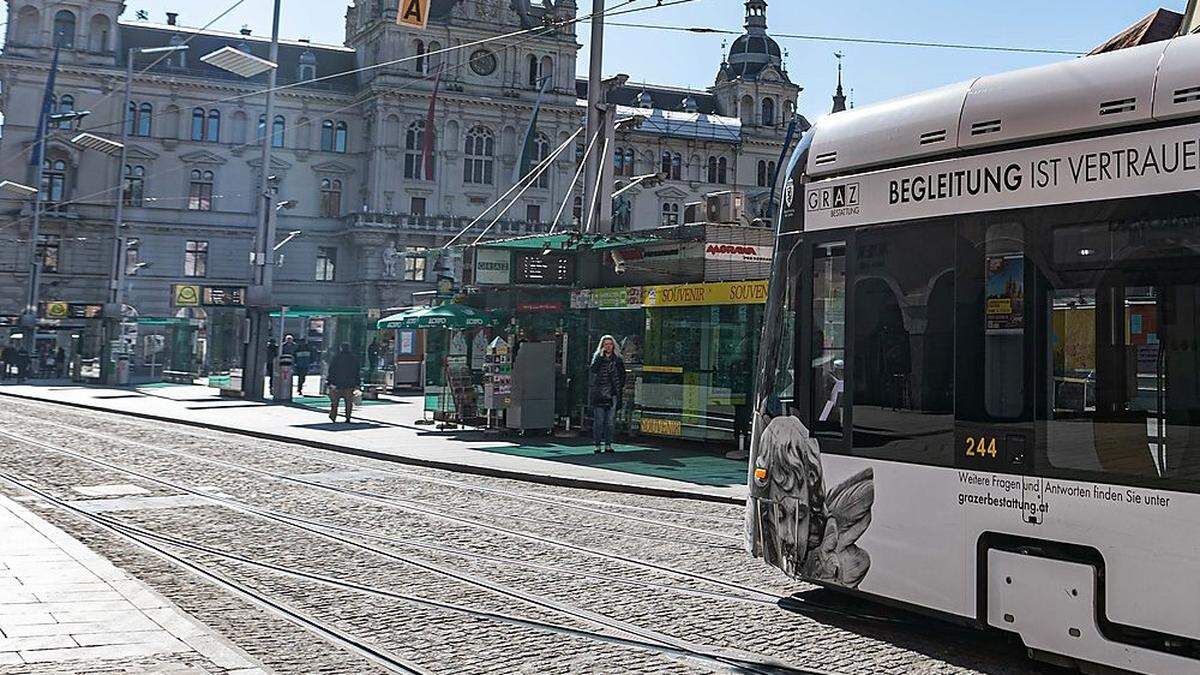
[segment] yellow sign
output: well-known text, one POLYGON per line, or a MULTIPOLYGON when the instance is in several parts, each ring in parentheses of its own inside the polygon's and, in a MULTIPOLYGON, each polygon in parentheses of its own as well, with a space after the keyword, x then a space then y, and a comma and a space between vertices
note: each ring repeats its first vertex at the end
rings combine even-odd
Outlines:
POLYGON ((643 306, 653 307, 766 304, 768 284, 765 280, 750 281, 662 286, 649 286, 644 289, 643 306))
POLYGON ((642 365, 642 372, 655 373, 664 373, 677 374, 683 372, 683 368, 676 366, 650 365, 642 365))
POLYGON ((201 303, 200 290, 200 286, 196 285, 176 284, 173 288, 174 305, 177 307, 198 307, 201 303))
POLYGON ((678 437, 682 435, 681 421, 677 420, 672 420, 653 418, 642 418, 640 421, 640 429, 641 433, 663 436, 669 436, 678 437))
POLYGON ((69 303, 65 302, 57 302, 53 301, 47 303, 45 313, 46 318, 55 319, 60 319, 67 318, 70 313, 69 303))
POLYGON ((427 24, 430 0, 400 0, 398 19, 398 24, 424 29, 427 24))

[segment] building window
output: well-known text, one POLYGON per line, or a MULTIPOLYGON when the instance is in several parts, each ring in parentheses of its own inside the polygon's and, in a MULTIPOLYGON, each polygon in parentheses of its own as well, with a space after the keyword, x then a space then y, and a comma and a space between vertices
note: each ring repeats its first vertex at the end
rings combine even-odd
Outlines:
POLYGON ((404 279, 407 281, 425 281, 427 261, 423 254, 427 250, 426 247, 414 246, 405 247, 405 266, 404 279))
MULTIPOLYGON (((531 159, 531 169, 538 166, 548 158, 549 154, 549 141, 547 137, 538 133, 533 142, 533 155, 531 159)), ((550 172, 548 167, 541 167, 541 171, 534 183, 534 187, 545 189, 549 189, 549 176, 550 172)))
POLYGON ((539 61, 537 56, 533 55, 529 55, 527 61, 527 81, 530 86, 537 86, 539 78, 539 61))
POLYGON ((219 142, 220 128, 220 113, 217 109, 207 110, 200 108, 194 108, 192 114, 191 140, 203 142, 219 142))
POLYGON ((322 124, 321 135, 321 151, 331 152, 345 153, 347 149, 348 124, 343 121, 324 120, 322 124))
POLYGON ((202 171, 198 169, 191 171, 188 206, 188 210, 207 211, 212 209, 214 175, 212 171, 202 171))
POLYGON ((425 74, 427 71, 427 64, 426 49, 424 43, 418 39, 414 44, 414 51, 417 58, 414 60, 414 72, 418 74, 425 74))
POLYGON ((153 116, 153 106, 148 102, 144 102, 139 105, 137 110, 136 121, 133 127, 134 135, 142 137, 149 137, 151 134, 151 123, 153 116))
POLYGON ((144 186, 145 170, 143 166, 139 165, 126 165, 124 168, 124 185, 123 200, 125 206, 136 207, 142 207, 144 200, 144 186))
POLYGON ((184 274, 185 277, 207 277, 207 270, 208 241, 199 240, 188 240, 185 245, 184 274))
POLYGON ((573 225, 577 228, 582 227, 583 200, 581 196, 575 195, 573 202, 572 219, 573 225))
POLYGON ((338 250, 334 247, 318 247, 316 266, 315 280, 330 282, 335 281, 336 255, 338 250))
POLYGON ((765 126, 773 126, 776 124, 775 117, 775 104, 773 99, 769 98, 763 98, 761 105, 761 123, 765 126))
POLYGON ((416 216, 426 216, 426 197, 412 197, 410 201, 410 214, 416 216))
POLYGON ((680 180, 682 171, 682 156, 678 153, 672 153, 668 151, 663 151, 661 158, 661 171, 667 179, 674 180, 680 180))
POLYGON ((125 262, 125 273, 127 276, 136 274, 140 260, 140 242, 136 239, 131 239, 126 241, 126 247, 124 252, 125 262))
POLYGON ((622 148, 618 147, 614 153, 614 175, 618 176, 631 177, 635 175, 636 160, 633 148, 622 148))
POLYGON ((707 165, 707 182, 717 184, 723 184, 727 183, 728 177, 728 169, 727 159, 723 157, 719 158, 710 155, 707 165))
MULTIPOLYGON (((73 112, 75 103, 73 95, 65 94, 60 97, 55 111, 59 114, 73 112)), ((73 126, 74 120, 64 120, 57 123, 57 128, 70 130, 73 126)))
POLYGON ((76 24, 76 20, 75 16, 72 12, 65 10, 61 10, 55 14, 54 23, 54 34, 53 36, 54 46, 66 49, 74 48, 74 44, 76 24))
POLYGON ((48 205, 54 205, 64 202, 66 181, 66 162, 61 159, 46 159, 43 164, 42 185, 42 193, 48 205))
POLYGON ((434 159, 431 152, 429 159, 431 166, 425 167, 426 120, 418 120, 413 122, 408 126, 405 137, 405 153, 404 174, 406 178, 418 180, 432 180, 434 175, 434 159))
POLYGON ((661 225, 666 226, 674 226, 679 224, 680 220, 680 206, 678 203, 668 202, 662 205, 662 212, 661 225))
POLYGON ((488 128, 481 126, 476 126, 467 134, 465 142, 464 176, 463 182, 467 184, 482 184, 491 185, 494 181, 494 133, 488 128))
POLYGON ((526 222, 539 224, 542 222, 541 215, 541 209, 540 205, 532 204, 526 205, 526 222))
MULTIPOLYGON (((272 127, 272 147, 279 148, 284 148, 286 122, 283 115, 275 115, 272 127)), ((256 138, 260 140, 265 136, 265 114, 260 114, 258 125, 258 134, 256 138)))
POLYGON ((776 172, 776 163, 773 161, 769 162, 760 160, 757 166, 757 187, 772 187, 776 172))
POLYGON ((60 235, 46 234, 39 234, 37 241, 37 258, 40 262, 41 266, 41 271, 47 273, 58 273, 59 269, 61 238, 60 235))
POLYGON ((322 217, 333 218, 340 217, 341 213, 342 181, 337 179, 330 179, 326 178, 321 181, 321 188, 320 211, 322 217))

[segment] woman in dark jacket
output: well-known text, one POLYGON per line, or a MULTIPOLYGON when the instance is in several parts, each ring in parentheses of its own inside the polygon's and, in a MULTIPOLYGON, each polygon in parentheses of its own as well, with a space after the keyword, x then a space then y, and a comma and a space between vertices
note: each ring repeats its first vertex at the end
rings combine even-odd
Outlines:
POLYGON ((591 379, 589 389, 589 402, 593 409, 593 435, 596 454, 614 451, 612 445, 613 429, 616 410, 620 407, 626 379, 625 365, 618 351, 615 340, 611 335, 605 335, 601 339, 593 356, 590 367, 591 379))

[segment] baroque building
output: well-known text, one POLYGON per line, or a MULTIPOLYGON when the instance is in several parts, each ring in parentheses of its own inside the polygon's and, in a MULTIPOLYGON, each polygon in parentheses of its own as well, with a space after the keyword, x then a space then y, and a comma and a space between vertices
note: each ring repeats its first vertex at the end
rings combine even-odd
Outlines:
MULTIPOLYGON (((174 12, 162 24, 124 17, 120 0, 8 0, 9 18, 0 68, 4 124, 0 147, 0 178, 42 186, 45 209, 38 249, 43 266, 41 301, 104 302, 114 245, 112 231, 116 199, 124 199, 128 302, 144 317, 172 316, 171 284, 246 285, 261 181, 260 139, 269 135, 275 149, 266 174, 280 200, 296 204, 278 215, 281 260, 276 275, 276 300, 287 305, 384 308, 410 304, 413 293, 433 287, 432 262, 418 253, 442 246, 483 215, 456 243, 548 231, 561 210, 560 229, 571 228, 581 200, 575 178, 585 144, 582 133, 588 82, 576 78, 576 0, 432 0, 427 31, 398 25, 395 2, 355 0, 346 11, 344 45, 320 45, 304 39, 281 39, 274 119, 263 119, 265 75, 244 79, 200 61, 201 56, 228 46, 266 59, 270 40, 249 31, 228 33, 184 27, 174 12), (122 129, 125 60, 132 54, 135 77, 125 122, 129 136, 127 162, 71 144, 77 129, 50 129, 42 171, 30 166, 41 103, 55 50, 59 52, 53 110, 90 110, 81 129, 115 140, 122 129), (506 211, 491 206, 520 178, 522 149, 531 148, 534 165, 562 147, 547 169, 506 211), (559 26, 463 48, 484 39, 545 25, 559 26), (136 50, 186 44, 183 52, 138 55, 136 50), (539 96, 540 110, 532 143, 522 145, 539 96), (425 133, 432 107, 433 131, 425 133)), ((745 34, 734 42, 707 91, 636 83, 636 75, 609 96, 625 116, 643 117, 640 127, 618 132, 611 154, 619 187, 633 176, 661 172, 665 180, 629 189, 621 228, 644 229, 679 223, 685 204, 717 190, 743 190, 752 206, 764 203, 800 89, 788 76, 779 45, 767 35, 767 1, 746 1, 745 34)), ((18 314, 24 305, 30 198, 0 195, 0 316, 18 314)))

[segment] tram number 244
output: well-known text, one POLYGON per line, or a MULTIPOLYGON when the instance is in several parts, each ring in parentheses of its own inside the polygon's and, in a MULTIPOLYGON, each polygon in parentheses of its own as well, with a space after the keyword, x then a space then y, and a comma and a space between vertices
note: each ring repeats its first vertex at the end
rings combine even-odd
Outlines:
POLYGON ((996 459, 998 456, 997 445, 997 438, 993 436, 971 436, 969 435, 965 437, 964 454, 966 457, 984 459, 996 459))

